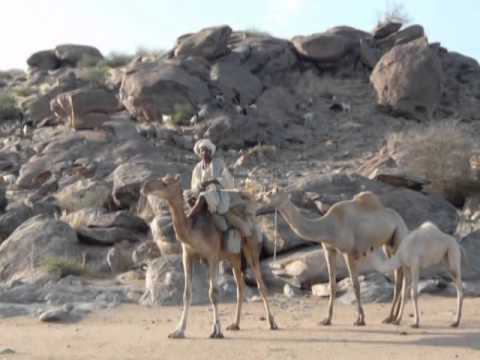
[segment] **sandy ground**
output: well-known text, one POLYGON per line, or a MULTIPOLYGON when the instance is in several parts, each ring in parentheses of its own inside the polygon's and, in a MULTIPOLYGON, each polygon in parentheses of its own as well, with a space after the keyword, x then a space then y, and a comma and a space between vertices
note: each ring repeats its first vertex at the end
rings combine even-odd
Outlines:
MULTIPOLYGON (((459 329, 452 329, 447 326, 453 317, 456 299, 424 295, 420 299, 422 314, 420 329, 411 329, 408 325, 411 320, 411 304, 408 305, 404 324, 398 327, 379 323, 387 313, 388 304, 365 305, 367 326, 360 328, 352 326, 354 315, 354 306, 337 304, 333 325, 329 327, 318 326, 327 305, 327 300, 314 298, 274 301, 273 310, 281 330, 273 332, 266 329, 266 322, 260 320, 263 314, 262 304, 257 302, 245 304, 242 330, 235 333, 224 331, 225 339, 213 340, 207 338, 210 330, 211 311, 205 306, 193 307, 187 330, 187 340, 172 340, 167 338, 168 333, 173 330, 180 313, 180 307, 156 308, 147 308, 135 305, 127 305, 92 314, 78 322, 66 324, 42 323, 32 318, 19 317, 0 320, 0 352, 6 348, 13 349, 16 353, 0 355, 0 359, 163 359, 318 359, 355 359, 359 360, 402 359, 480 359, 480 298, 467 298, 465 302, 463 323, 459 329)), ((220 304, 222 327, 228 325, 234 308, 233 304, 220 304)))

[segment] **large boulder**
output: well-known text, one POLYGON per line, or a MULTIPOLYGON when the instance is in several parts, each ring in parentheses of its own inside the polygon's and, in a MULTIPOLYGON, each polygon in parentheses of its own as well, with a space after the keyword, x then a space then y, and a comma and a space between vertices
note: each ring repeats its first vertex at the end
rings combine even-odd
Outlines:
POLYGON ((377 41, 376 44, 380 46, 385 49, 389 49, 394 46, 407 43, 414 40, 424 37, 425 35, 423 27, 420 25, 412 25, 407 27, 400 31, 394 33, 389 36, 377 41))
POLYGON ((376 39, 382 39, 396 32, 402 27, 402 23, 393 21, 392 23, 392 21, 385 23, 381 23, 377 25, 373 32, 373 37, 376 39))
POLYGON ((235 33, 241 40, 232 44, 232 56, 238 56, 238 63, 248 68, 254 74, 261 79, 263 83, 267 84, 277 76, 282 77, 297 61, 297 57, 290 43, 285 40, 272 37, 254 37, 238 36, 239 34, 235 33))
POLYGON ((291 41, 298 53, 302 56, 308 59, 320 62, 332 62, 340 60, 350 49, 351 41, 343 36, 332 33, 319 33, 307 36, 296 36, 291 41))
MULTIPOLYGON (((110 165, 107 159, 102 158, 100 150, 105 144, 108 141, 103 133, 84 131, 66 134, 61 132, 55 136, 51 136, 47 138, 45 143, 40 139, 36 139, 38 154, 30 158, 28 162, 24 163, 20 169, 18 178, 16 184, 19 188, 30 189, 37 189, 55 176, 60 177, 63 172, 73 167, 74 163, 77 159, 84 158, 88 159, 95 156, 102 165, 107 168, 110 165)), ((108 155, 113 156, 112 151, 110 147, 108 155)))
POLYGON ((372 42, 365 40, 361 40, 359 49, 360 59, 367 67, 373 69, 382 56, 384 54, 382 50, 373 46, 372 42))
POLYGON ((163 114, 171 114, 176 112, 179 106, 188 107, 192 107, 196 104, 204 103, 210 96, 209 90, 207 85, 203 80, 196 76, 192 75, 184 69, 179 61, 165 60, 161 60, 163 61, 139 63, 132 67, 126 74, 122 82, 120 90, 120 99, 130 114, 139 120, 148 121, 161 121, 163 114))
POLYGON ((0 243, 5 239, 9 237, 15 230, 19 226, 34 215, 32 208, 29 207, 23 204, 18 204, 18 205, 10 207, 4 214, 0 215, 0 243))
POLYGON ((111 194, 111 186, 104 182, 88 179, 81 179, 74 183, 63 188, 54 195, 60 207, 70 212, 76 211, 84 208, 101 207, 107 202, 111 194))
POLYGON ((248 68, 230 62, 220 61, 212 66, 210 77, 212 81, 222 92, 227 100, 231 100, 235 95, 239 95, 239 102, 245 106, 257 99, 257 97, 262 93, 262 84, 258 78, 250 72, 248 68))
POLYGON ((62 122, 66 123, 70 127, 77 130, 93 128, 101 126, 105 122, 110 120, 109 114, 120 111, 120 104, 114 93, 101 89, 81 88, 83 89, 78 89, 58 95, 51 101, 50 105, 52 113, 62 122))
MULTIPOLYGON (((160 162, 154 163, 146 161, 136 160, 131 160, 120 165, 113 171, 113 187, 112 194, 114 202, 119 208, 128 209, 133 206, 137 207, 140 196, 140 189, 145 180, 151 177, 160 177, 169 174, 183 173, 183 168, 179 165, 172 163, 160 162)), ((182 177, 182 184, 185 188, 187 185, 187 177, 182 177)))
POLYGON ((364 31, 348 26, 336 26, 325 31, 326 34, 331 34, 335 35, 340 36, 347 40, 348 44, 348 50, 358 50, 359 44, 361 40, 365 41, 365 40, 369 41, 372 40, 372 35, 364 31))
POLYGON ((55 54, 62 63, 64 65, 76 66, 82 61, 88 62, 88 65, 92 65, 103 59, 103 56, 100 51, 96 48, 92 46, 71 44, 63 44, 55 47, 55 54))
POLYGON ((441 109, 445 117, 449 117, 453 114, 460 113, 463 119, 476 120, 480 111, 480 103, 478 100, 478 87, 480 83, 480 67, 478 61, 473 58, 454 52, 447 51, 440 49, 441 59, 445 76, 445 82, 443 96, 441 102, 441 109))
POLYGON ((16 279, 29 278, 36 275, 43 267, 45 261, 50 258, 61 258, 80 261, 81 251, 79 247, 76 233, 71 227, 64 223, 53 219, 44 217, 40 215, 29 219, 16 229, 0 246, 0 280, 5 281, 11 281, 16 279))
POLYGON ((227 44, 229 37, 233 30, 228 26, 219 26, 217 27, 212 27, 203 29, 196 33, 185 35, 177 39, 177 44, 174 51, 174 56, 179 57, 185 57, 194 56, 203 57, 207 59, 212 59, 225 54, 228 49, 227 44))
POLYGON ((441 96, 443 76, 441 64, 435 51, 430 48, 426 39, 422 38, 403 45, 396 46, 382 57, 373 70, 370 80, 376 92, 377 98, 377 103, 381 106, 394 113, 411 116, 420 120, 430 120, 441 96))
POLYGON ((41 70, 53 70, 59 68, 62 62, 58 58, 53 50, 44 50, 33 53, 27 60, 29 67, 41 70))
POLYGON ((145 238, 143 234, 125 228, 119 227, 82 227, 76 228, 79 241, 86 244, 104 246, 110 246, 124 242, 134 243, 142 240, 145 238))
POLYGON ((83 82, 72 75, 72 76, 65 78, 57 83, 53 88, 49 89, 46 93, 41 95, 36 98, 29 104, 28 108, 28 112, 32 121, 36 124, 42 122, 46 118, 53 115, 50 108, 50 102, 58 95, 65 92, 73 90, 83 85, 83 82))

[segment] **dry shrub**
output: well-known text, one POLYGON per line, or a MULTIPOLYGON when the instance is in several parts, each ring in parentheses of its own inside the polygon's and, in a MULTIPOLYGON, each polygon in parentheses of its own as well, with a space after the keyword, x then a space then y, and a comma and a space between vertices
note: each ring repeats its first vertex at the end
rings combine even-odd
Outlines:
POLYGON ((6 93, 2 93, 1 95, 0 93, 0 120, 7 119, 11 119, 17 117, 19 113, 19 108, 18 110, 17 102, 14 96, 10 94, 6 93))
POLYGON ((91 271, 83 264, 79 261, 73 259, 56 257, 48 257, 42 262, 42 266, 47 272, 53 274, 57 274, 61 278, 65 277, 69 275, 80 276, 87 276, 91 275, 91 271))
POLYGON ((411 22, 411 17, 406 10, 404 4, 396 1, 387 1, 386 2, 385 11, 377 13, 377 26, 385 24, 392 22, 397 22, 402 24, 406 24, 411 22))
POLYGON ((454 194, 467 194, 472 181, 472 172, 470 164, 470 159, 474 153, 473 142, 466 130, 454 122, 443 122, 424 127, 415 128, 405 132, 392 134, 387 142, 390 154, 396 154, 398 165, 413 175, 423 177, 431 182, 431 190, 450 196, 454 194))

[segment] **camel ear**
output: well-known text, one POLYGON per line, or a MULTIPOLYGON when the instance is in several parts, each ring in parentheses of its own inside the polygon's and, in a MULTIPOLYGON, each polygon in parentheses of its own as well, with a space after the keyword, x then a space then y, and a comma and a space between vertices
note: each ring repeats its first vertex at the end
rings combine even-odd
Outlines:
POLYGON ((174 178, 176 181, 180 181, 180 174, 177 173, 174 178))

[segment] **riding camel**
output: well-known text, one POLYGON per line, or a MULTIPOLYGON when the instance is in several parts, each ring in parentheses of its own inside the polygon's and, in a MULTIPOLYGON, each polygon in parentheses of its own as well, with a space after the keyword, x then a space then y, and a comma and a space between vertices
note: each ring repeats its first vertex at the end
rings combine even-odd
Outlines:
POLYGON ((440 230, 432 223, 426 222, 413 231, 403 240, 394 256, 387 260, 383 261, 373 254, 371 259, 372 263, 377 270, 387 273, 399 268, 403 267, 405 277, 402 289, 402 301, 399 315, 395 321, 396 324, 400 324, 402 317, 409 287, 411 282, 411 297, 413 302, 415 315, 414 323, 410 326, 414 328, 419 328, 418 289, 419 275, 420 269, 435 265, 444 261, 448 264, 448 268, 451 276, 454 281, 457 292, 457 307, 455 320, 450 327, 458 327, 461 319, 463 300, 463 291, 461 275, 461 265, 462 247, 453 236, 444 233, 440 230))
MULTIPOLYGON (((276 187, 272 190, 258 196, 265 205, 277 208, 295 234, 308 241, 320 243, 324 250, 328 270, 330 297, 327 317, 320 323, 324 325, 331 325, 336 292, 336 251, 340 252, 344 257, 349 273, 357 303, 357 318, 353 325, 361 326, 365 325, 364 314, 360 299, 360 287, 358 279, 357 262, 370 251, 382 246, 385 253, 390 257, 399 246, 401 241, 408 233, 408 229, 404 221, 399 214, 392 209, 384 207, 375 194, 368 192, 362 192, 356 195, 352 200, 340 201, 329 208, 325 215, 317 218, 305 218, 296 206, 290 201, 288 192, 276 187)), ((394 277, 394 296, 390 312, 384 323, 391 323, 396 320, 400 306, 400 295, 403 277, 401 269, 396 269, 394 277)))
MULTIPOLYGON (((244 297, 244 276, 241 265, 241 254, 229 252, 222 246, 223 234, 214 224, 212 217, 208 211, 203 211, 191 219, 186 216, 184 210, 184 200, 179 175, 174 176, 168 175, 164 177, 146 181, 141 190, 143 195, 153 194, 167 201, 171 213, 173 225, 177 240, 182 244, 182 257, 185 276, 185 284, 183 300, 184 304, 181 319, 175 331, 168 336, 172 338, 184 338, 191 299, 192 285, 192 262, 201 259, 207 261, 209 273, 209 297, 213 310, 213 328, 209 338, 223 338, 217 308, 217 279, 220 260, 226 260, 231 264, 237 288, 237 299, 235 321, 226 329, 234 331, 240 329, 240 322, 242 302, 244 297)), ((261 275, 259 262, 260 230, 256 227, 251 237, 243 239, 242 251, 248 264, 252 268, 260 294, 263 300, 267 319, 271 330, 278 329, 270 310, 267 298, 267 291, 261 275)))

